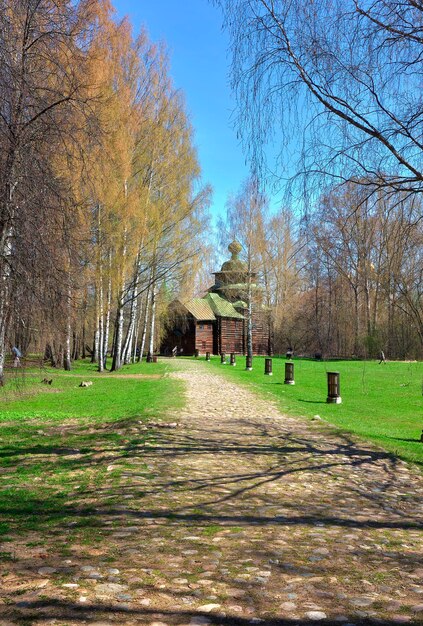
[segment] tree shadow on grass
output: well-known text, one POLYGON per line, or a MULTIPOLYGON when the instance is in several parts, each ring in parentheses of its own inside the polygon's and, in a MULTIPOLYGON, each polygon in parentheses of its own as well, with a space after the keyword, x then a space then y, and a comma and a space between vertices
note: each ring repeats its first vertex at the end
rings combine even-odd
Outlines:
MULTIPOLYGON (((154 447, 145 447, 144 439, 140 444, 130 444, 125 437, 120 445, 106 439, 100 439, 105 430, 98 430, 98 447, 80 447, 54 445, 22 447, 7 451, 11 458, 19 459, 19 470, 31 474, 31 468, 40 462, 33 456, 42 458, 44 474, 103 467, 107 464, 131 461, 130 467, 124 470, 127 477, 144 479, 141 487, 130 484, 113 487, 96 482, 94 487, 84 487, 80 492, 58 494, 45 489, 40 493, 24 484, 20 487, 0 489, 0 514, 10 527, 23 525, 34 529, 61 523, 65 520, 72 520, 79 526, 101 527, 106 519, 168 520, 173 523, 188 524, 281 525, 312 525, 321 524, 345 527, 368 528, 417 529, 423 526, 417 510, 413 512, 410 502, 407 513, 399 500, 390 513, 385 512, 386 495, 396 488, 396 458, 391 454, 357 443, 345 435, 313 441, 290 432, 282 433, 261 423, 245 425, 254 431, 255 440, 248 444, 249 431, 242 442, 238 433, 226 433, 226 440, 219 439, 220 432, 198 429, 192 433, 161 431, 154 433, 154 447), (378 466, 379 476, 376 490, 372 490, 366 482, 360 487, 352 483, 343 487, 343 497, 354 496, 367 500, 372 507, 375 518, 356 520, 345 512, 345 517, 333 513, 336 502, 322 511, 314 501, 305 505, 284 503, 284 514, 275 516, 251 514, 246 505, 246 496, 256 498, 261 487, 288 480, 297 474, 330 475, 335 472, 364 467, 363 480, 372 466, 378 466), (225 456, 242 455, 262 461, 268 457, 267 467, 259 470, 224 472, 224 461, 220 472, 199 477, 170 479, 160 476, 148 481, 137 464, 144 464, 156 459, 160 461, 186 456, 215 455, 225 456), (198 499, 188 506, 179 506, 177 502, 167 509, 153 509, 147 497, 170 492, 176 495, 187 491, 198 499), (133 494, 142 510, 125 506, 118 509, 108 499, 121 499, 126 493, 133 494), (239 507, 239 514, 223 510, 224 504, 234 501, 239 507), (67 458, 77 450, 79 458, 67 458), (224 489, 225 494, 216 493, 224 489)), ((82 434, 76 430, 75 434, 81 442, 82 434)))
POLYGON ((315 525, 320 523, 337 527, 411 529, 423 528, 417 507, 413 510, 413 501, 401 502, 397 493, 397 460, 395 456, 339 434, 335 437, 328 432, 311 433, 309 437, 291 432, 283 432, 275 426, 258 421, 237 419, 233 429, 197 428, 188 433, 180 430, 147 429, 134 418, 96 426, 88 432, 82 427, 74 426, 66 429, 66 446, 53 428, 54 441, 28 446, 26 437, 14 446, 4 446, 0 449, 11 484, 0 484, 0 518, 10 529, 48 529, 71 520, 79 527, 102 527, 105 521, 114 519, 159 520, 182 524, 220 524, 276 526, 281 525, 315 525), (284 502, 283 515, 271 516, 250 513, 249 498, 261 499, 260 489, 286 481, 298 475, 331 476, 363 468, 362 485, 344 481, 340 497, 347 498, 351 496, 367 501, 372 510, 364 521, 362 515, 357 519, 348 511, 336 511, 336 499, 323 509, 315 502, 284 502), (151 462, 161 463, 180 458, 215 457, 223 460, 214 472, 192 477, 167 478, 165 473, 149 478, 144 467, 151 462), (50 476, 59 477, 64 484, 76 472, 73 482, 80 483, 85 472, 99 472, 99 478, 84 486, 76 493, 68 483, 62 493, 43 481, 50 476), (106 481, 108 464, 121 468, 128 480, 115 486, 106 481), (149 497, 157 497, 161 492, 168 501, 170 492, 175 502, 166 508, 152 508, 149 497), (246 457, 246 469, 225 471, 225 457, 230 459, 246 457), (134 495, 138 507, 123 506, 117 510, 114 500, 122 501, 123 495, 134 495), (179 506, 176 496, 188 492, 197 499, 188 506, 179 506), (392 491, 395 497, 390 512, 386 512, 386 497, 392 491), (238 506, 238 514, 223 507, 234 503, 238 506), (371 482, 372 468, 377 468, 377 483, 371 482), (38 473, 40 484, 35 486, 31 478, 38 473), (134 486, 131 479, 139 479, 142 485, 134 486))
POLYGON ((394 440, 408 442, 417 443, 421 443, 423 447, 423 442, 420 437, 418 438, 402 438, 398 437, 384 436, 384 438, 394 440))
MULTIPOLYGON (((145 429, 136 419, 121 422, 113 433, 113 424, 97 425, 90 434, 80 425, 67 429, 65 441, 57 439, 30 446, 24 437, 13 449, 4 446, 5 459, 13 464, 6 468, 28 477, 19 488, 3 488, 0 492, 0 512, 8 535, 35 531, 54 545, 54 539, 80 542, 85 534, 124 554, 130 541, 126 532, 116 535, 115 531, 133 525, 140 534, 163 538, 176 536, 179 528, 200 532, 214 526, 224 530, 230 527, 270 529, 314 529, 320 527, 360 530, 415 530, 423 527, 422 519, 413 501, 401 502, 398 461, 393 455, 356 441, 351 437, 323 431, 299 434, 265 422, 239 419, 223 430, 213 426, 199 426, 187 432, 177 429, 145 429), (289 486, 296 477, 318 485, 321 478, 338 478, 341 473, 342 483, 324 505, 316 498, 283 498, 283 485, 289 486), (32 476, 41 466, 43 478, 75 470, 77 484, 85 475, 92 476, 78 492, 58 493, 56 486, 41 482, 40 490, 34 487, 32 476), (198 461, 201 473, 172 477, 167 474, 168 463, 198 461), (123 480, 113 481, 108 464, 124 467, 123 480), (359 498, 362 507, 351 508, 349 500, 359 498), (282 490, 269 495, 268 487, 282 486, 282 490), (150 462, 155 468, 154 476, 144 470, 150 462), (207 462, 209 458, 218 459, 209 472, 207 462), (348 500, 348 506, 339 507, 337 499, 348 500), (268 512, 268 504, 277 507, 277 514, 268 512), (359 469, 361 481, 353 474, 359 469), (369 509, 363 516, 363 503, 369 509), (186 493, 191 499, 183 503, 186 493), (385 509, 388 498, 390 510, 385 509)), ((82 604, 58 600, 18 601, 14 598, 16 611, 29 622, 43 617, 60 620, 89 621, 114 615, 123 624, 127 619, 148 624, 155 619, 174 624, 186 624, 194 617, 205 617, 213 624, 247 626, 252 618, 217 615, 189 609, 169 611, 124 607, 119 602, 82 604)), ((419 565, 419 555, 388 548, 376 554, 377 559, 405 573, 419 565)), ((261 622, 268 626, 312 625, 313 621, 275 618, 261 622)), ((34 574, 39 566, 29 559, 15 563, 19 571, 24 567, 34 574)), ((387 621, 358 620, 355 614, 350 620, 355 624, 391 624, 387 621)), ((320 563, 308 563, 307 568, 316 574, 326 565, 320 563)), ((371 567, 371 555, 363 551, 356 556, 371 567)), ((153 560, 156 548, 153 542, 150 548, 143 547, 153 560)), ((329 619, 318 622, 327 626, 338 623, 329 619)), ((306 567, 294 558, 294 567, 306 567)), ((169 590, 176 598, 179 591, 169 590)))

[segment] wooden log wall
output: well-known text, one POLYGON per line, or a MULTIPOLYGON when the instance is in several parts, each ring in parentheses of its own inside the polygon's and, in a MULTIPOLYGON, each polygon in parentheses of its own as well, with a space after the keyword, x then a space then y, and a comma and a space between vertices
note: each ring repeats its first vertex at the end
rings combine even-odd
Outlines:
MULTIPOLYGON (((256 312, 253 312, 253 354, 260 355, 267 355, 269 351, 269 333, 270 333, 268 317, 267 313, 260 311, 256 312)), ((245 338, 246 336, 246 329, 245 331, 245 338)))
MULTIPOLYGON (((177 347, 179 353, 186 355, 193 355, 197 349, 203 355, 208 351, 214 354, 234 352, 238 354, 247 354, 247 320, 242 320, 218 317, 216 321, 202 322, 196 320, 190 315, 175 321, 174 327, 168 330, 163 340, 161 348, 162 354, 171 354, 173 347, 177 347)), ((267 355, 269 351, 269 338, 270 334, 268 313, 256 310, 253 314, 253 355, 267 355)))
POLYGON ((195 349, 199 350, 200 354, 205 354, 208 350, 208 352, 213 353, 213 323, 210 321, 203 322, 197 321, 195 331, 195 349))
POLYGON ((242 354, 244 350, 243 342, 244 332, 244 320, 224 318, 220 318, 220 351, 228 353, 234 352, 240 354, 242 354))

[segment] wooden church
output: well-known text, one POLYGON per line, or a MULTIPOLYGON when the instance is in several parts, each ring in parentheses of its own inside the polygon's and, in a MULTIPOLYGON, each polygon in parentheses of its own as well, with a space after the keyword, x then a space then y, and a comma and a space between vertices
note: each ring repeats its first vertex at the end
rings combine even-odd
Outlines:
POLYGON ((247 348, 248 294, 251 294, 252 310, 252 319, 253 355, 272 354, 272 334, 271 315, 269 309, 262 305, 262 288, 255 283, 257 274, 248 272, 247 265, 239 257, 242 247, 236 240, 227 247, 231 253, 231 259, 223 263, 220 271, 214 273, 215 282, 203 298, 195 298, 185 301, 175 300, 170 304, 167 327, 161 346, 161 354, 193 355, 209 353, 214 354, 229 353, 246 354, 247 348))

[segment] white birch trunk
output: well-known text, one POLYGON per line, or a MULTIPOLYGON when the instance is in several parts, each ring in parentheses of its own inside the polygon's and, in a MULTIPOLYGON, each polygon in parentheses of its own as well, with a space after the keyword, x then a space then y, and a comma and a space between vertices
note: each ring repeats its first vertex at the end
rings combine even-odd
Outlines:
POLYGON ((145 308, 143 324, 142 336, 140 349, 140 353, 139 362, 141 362, 143 357, 146 342, 147 332, 149 318, 150 298, 150 285, 147 291, 145 308))
POLYGON ((123 351, 122 360, 124 364, 130 364, 132 361, 132 346, 134 334, 134 327, 133 314, 131 309, 131 319, 129 324, 124 347, 123 351))
POLYGON ((64 361, 63 366, 66 371, 71 371, 71 339, 72 335, 71 324, 71 302, 72 296, 71 291, 70 278, 69 276, 69 281, 67 297, 67 323, 65 344, 64 357, 64 361))
POLYGON ((130 317, 122 355, 123 364, 127 364, 131 363, 132 357, 132 346, 134 334, 135 327, 135 323, 136 309, 135 301, 133 301, 130 312, 130 317))
POLYGON ((141 313, 140 306, 138 306, 138 311, 136 320, 135 325, 134 341, 133 346, 132 358, 132 362, 135 363, 136 362, 137 352, 139 333, 140 327, 141 313))
POLYGON ((137 311, 138 290, 137 283, 139 273, 140 257, 140 252, 138 255, 133 279, 135 286, 132 291, 131 296, 131 305, 129 322, 123 351, 121 357, 124 364, 128 364, 131 362, 132 354, 132 345, 135 327, 135 323, 137 311))
POLYGON ((251 360, 253 356, 253 338, 252 307, 252 298, 251 275, 251 256, 249 252, 248 265, 248 270, 247 303, 247 355, 251 360))
MULTIPOLYGON (((11 276, 10 267, 10 259, 12 250, 13 224, 14 216, 13 197, 17 182, 9 183, 5 185, 5 214, 8 218, 4 225, 0 234, 0 386, 4 381, 4 368, 6 356, 6 343, 8 324, 10 317, 10 280, 11 276)), ((6 170, 10 173, 9 181, 14 181, 14 166, 13 168, 14 155, 10 154, 9 165, 6 165, 6 170)))
POLYGON ((121 368, 122 363, 121 360, 121 356, 123 336, 124 316, 123 303, 119 302, 115 325, 116 326, 115 337, 114 355, 113 358, 112 371, 115 371, 121 368))
POLYGON ((104 312, 103 289, 103 279, 102 274, 100 274, 99 289, 99 317, 98 321, 99 325, 99 337, 98 360, 98 371, 101 372, 104 370, 104 312))
POLYGON ((93 348, 90 361, 92 363, 96 363, 98 359, 99 345, 99 312, 98 314, 99 309, 98 286, 96 284, 95 303, 95 330, 94 335, 93 348))
POLYGON ((123 364, 127 364, 127 356, 129 345, 131 338, 131 334, 133 326, 132 315, 133 317, 133 300, 132 300, 129 314, 129 318, 126 335, 123 344, 121 355, 121 360, 123 364))
POLYGON ((98 359, 99 343, 99 317, 98 312, 99 308, 98 295, 98 289, 97 287, 95 297, 95 325, 96 323, 94 335, 93 348, 90 361, 92 363, 96 363, 98 359))
POLYGON ((138 311, 138 282, 141 270, 141 248, 138 253, 133 280, 134 280, 134 288, 132 292, 132 299, 129 323, 125 345, 122 357, 125 364, 128 364, 132 362, 132 346, 137 323, 138 311))
MULTIPOLYGON (((127 232, 125 227, 123 237, 122 264, 121 279, 115 325, 115 341, 113 353, 113 361, 111 370, 115 371, 121 368, 122 364, 121 358, 123 338, 124 316, 124 304, 123 300, 125 291, 125 284, 126 280, 125 271, 125 264, 127 249, 127 244, 126 240, 127 232)), ((125 197, 127 193, 127 184, 125 181, 125 197)))
POLYGON ((155 328, 156 306, 156 287, 154 282, 152 286, 151 299, 151 313, 150 326, 149 345, 149 349, 148 351, 151 357, 152 357, 154 353, 155 335, 155 328))
POLYGON ((5 238, 5 242, 3 244, 3 252, 0 266, 1 270, 0 281, 0 384, 3 384, 4 372, 4 368, 6 356, 6 346, 7 324, 10 312, 9 309, 9 284, 10 272, 7 260, 10 253, 10 243, 8 238, 5 238))
MULTIPOLYGON (((1 300, 0 309, 0 387, 3 383, 4 375, 4 368, 6 353, 6 347, 5 343, 6 333, 6 313, 5 308, 6 308, 3 304, 5 300, 1 300)), ((0 295, 0 299, 3 295, 3 289, 0 295)))
POLYGON ((98 346, 98 371, 101 372, 104 370, 104 306, 103 279, 103 268, 102 249, 101 242, 102 238, 101 227, 101 206, 98 205, 97 215, 98 219, 97 238, 98 236, 97 246, 98 254, 97 258, 98 280, 98 333, 99 337, 98 346))
POLYGON ((109 274, 107 294, 106 312, 105 319, 105 324, 103 342, 103 367, 106 368, 108 348, 109 341, 110 325, 111 306, 112 294, 111 269, 111 255, 109 252, 109 274))
POLYGON ((94 336, 93 351, 91 357, 91 363, 95 363, 96 362, 98 358, 99 339, 99 335, 98 318, 95 332, 94 336))

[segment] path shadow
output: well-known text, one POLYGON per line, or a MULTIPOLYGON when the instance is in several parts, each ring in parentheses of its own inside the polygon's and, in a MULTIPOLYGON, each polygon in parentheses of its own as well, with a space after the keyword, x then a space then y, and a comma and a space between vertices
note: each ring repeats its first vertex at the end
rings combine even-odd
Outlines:
MULTIPOLYGON (((216 526, 223 529, 230 527, 272 529, 329 527, 334 529, 375 530, 415 530, 423 528, 423 521, 418 509, 419 492, 403 501, 400 496, 405 492, 396 456, 358 441, 347 434, 334 434, 329 430, 309 431, 299 434, 273 422, 235 418, 224 429, 200 423, 189 430, 152 428, 147 430, 137 419, 126 419, 119 423, 94 425, 88 433, 86 426, 69 426, 62 441, 53 428, 48 435, 57 439, 33 446, 24 439, 12 448, 3 444, 0 451, 6 470, 15 467, 32 478, 21 490, 0 489, 0 521, 9 525, 8 534, 12 537, 28 528, 50 538, 83 535, 84 529, 124 554, 129 539, 113 534, 116 528, 134 525, 142 534, 149 527, 160 537, 173 537, 178 529, 201 530, 216 526), (58 492, 46 482, 41 491, 33 489, 32 476, 42 463, 44 474, 95 469, 101 466, 106 476, 109 463, 118 466, 125 464, 122 481, 86 482, 80 491, 70 494, 58 492), (316 498, 282 498, 284 485, 289 486, 296 476, 317 485, 325 478, 342 479, 325 506, 316 498), (197 462, 202 473, 174 477, 167 472, 169 465, 197 462), (350 505, 339 508, 338 499, 354 502, 357 498, 363 506, 357 510, 350 505), (278 507, 278 514, 265 511, 268 505, 278 507), (187 493, 192 499, 184 505, 179 502, 187 493), (213 461, 212 471, 207 470, 210 457, 213 461), (273 493, 267 491, 276 486, 282 489, 273 493), (134 499, 125 500, 127 494, 134 499)), ((157 609, 124 607, 121 603, 83 605, 59 600, 22 601, 22 606, 17 598, 14 606, 28 622, 44 617, 85 622, 113 615, 125 621, 132 618, 147 624, 156 619, 157 609)), ((160 613, 170 624, 185 624, 193 617, 206 617, 214 624, 247 626, 252 618, 209 614, 200 611, 176 609, 160 613)), ((420 555, 387 548, 377 555, 391 570, 410 571, 420 564, 420 555)), ((312 625, 314 621, 281 619, 276 617, 260 623, 270 626, 312 625)), ((394 626, 395 622, 365 619, 358 620, 355 614, 350 621, 355 624, 394 626)), ((370 555, 364 551, 356 555, 366 566, 370 555)), ((320 573, 321 563, 309 563, 310 572, 320 573)), ((335 626, 337 622, 329 619, 318 621, 324 626, 335 626)), ((33 573, 35 565, 27 562, 27 566, 33 573)), ((22 568, 22 562, 16 562, 16 570, 22 568)), ((170 590, 178 598, 178 591, 170 590)))
POLYGON ((421 443, 423 446, 423 442, 421 438, 402 438, 398 437, 384 436, 388 439, 400 441, 416 443, 421 443))
MULTIPOLYGON (((26 621, 48 617, 49 621, 53 619, 79 621, 83 623, 97 619, 104 619, 112 615, 118 618, 120 623, 124 623, 128 620, 136 619, 138 623, 151 624, 151 619, 157 618, 166 619, 169 624, 188 624, 187 620, 191 620, 196 617, 209 621, 203 623, 227 626, 250 626, 253 622, 251 617, 245 617, 189 610, 178 609, 174 611, 164 610, 157 610, 146 608, 135 608, 125 607, 118 603, 108 604, 80 604, 58 600, 39 600, 41 601, 23 602, 24 606, 20 606, 17 602, 14 607, 9 607, 9 611, 19 612, 26 621), (143 617, 146 621, 140 622, 143 617)), ((311 626, 316 624, 315 620, 305 618, 299 619, 280 618, 276 617, 259 620, 263 626, 311 626)), ((352 614, 349 618, 350 622, 357 626, 398 626, 398 621, 392 620, 374 619, 367 617, 360 617, 352 614)), ((339 626, 339 619, 320 619, 317 623, 323 626, 339 626)))
MULTIPOLYGON (((28 471, 39 462, 37 455, 42 457, 47 473, 50 464, 55 472, 108 464, 131 461, 133 466, 126 469, 127 485, 116 487, 88 486, 70 498, 53 492, 42 497, 25 489, 10 496, 6 490, 4 498, 0 489, 1 516, 9 523, 23 524, 28 515, 41 529, 44 524, 72 519, 82 526, 100 527, 105 520, 124 516, 138 520, 157 519, 180 523, 253 525, 315 525, 319 523, 342 527, 415 529, 423 527, 417 508, 413 510, 413 500, 407 499, 407 508, 397 493, 397 460, 394 455, 356 442, 347 435, 330 436, 320 433, 315 441, 291 432, 283 433, 273 426, 238 420, 246 432, 241 439, 239 433, 228 431, 223 440, 221 431, 200 428, 190 433, 157 429, 154 433, 154 447, 145 447, 150 432, 134 435, 131 443, 124 434, 119 446, 113 438, 109 441, 107 429, 101 428, 89 437, 97 438, 98 446, 72 446, 72 436, 82 439, 79 429, 67 433, 68 445, 22 446, 15 449, 3 448, 0 453, 19 463, 20 471, 28 471), (323 512, 316 502, 284 504, 284 515, 270 516, 246 513, 246 496, 259 498, 260 488, 285 481, 298 474, 329 475, 361 468, 365 469, 361 487, 352 482, 343 485, 342 497, 358 497, 368 502, 374 517, 355 519, 354 511, 345 512, 345 517, 331 514, 327 506, 323 512), (205 472, 203 476, 170 479, 163 476, 148 480, 138 467, 155 460, 161 463, 181 457, 209 457, 217 454, 221 457, 244 456, 252 461, 251 467, 262 467, 265 460, 265 469, 247 471, 225 471, 224 460, 219 471, 213 474, 205 472), (176 495, 188 491, 197 498, 190 506, 180 507, 177 502, 168 509, 152 509, 147 498, 163 493, 176 495), (143 511, 126 506, 117 510, 109 498, 121 499, 127 493, 136 495, 138 505, 145 500, 143 511), (238 503, 239 515, 223 508, 227 503, 238 503), (392 492, 397 499, 390 503, 391 511, 386 513, 386 498, 392 492), (372 467, 378 468, 378 483, 371 483, 372 467), (130 478, 143 480, 142 485, 137 487, 131 484, 130 478)), ((129 427, 137 422, 128 420, 129 427)))

